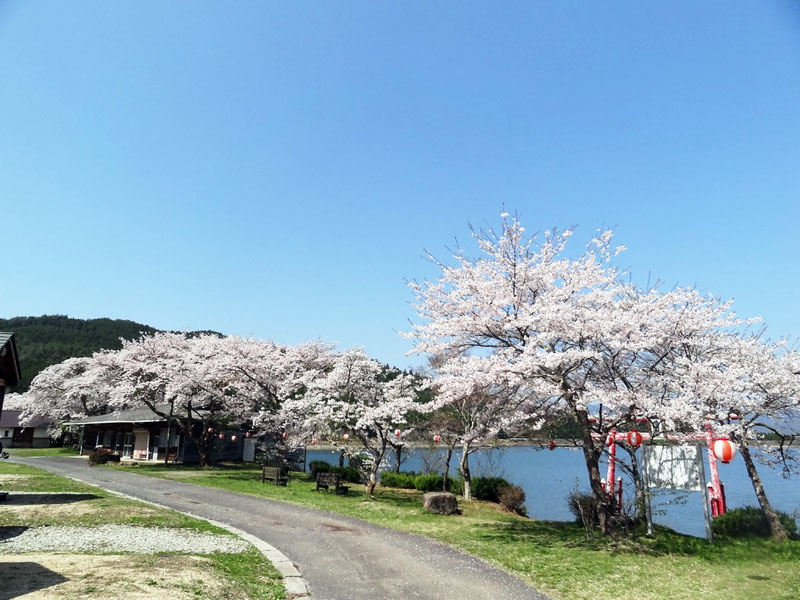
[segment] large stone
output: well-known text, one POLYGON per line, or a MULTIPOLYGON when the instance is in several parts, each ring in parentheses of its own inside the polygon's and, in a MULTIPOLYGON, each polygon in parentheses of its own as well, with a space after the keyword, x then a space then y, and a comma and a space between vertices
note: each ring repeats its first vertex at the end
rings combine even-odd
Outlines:
POLYGON ((446 492, 428 492, 423 495, 423 505, 426 510, 431 513, 447 515, 454 514, 460 514, 456 497, 454 494, 446 492))

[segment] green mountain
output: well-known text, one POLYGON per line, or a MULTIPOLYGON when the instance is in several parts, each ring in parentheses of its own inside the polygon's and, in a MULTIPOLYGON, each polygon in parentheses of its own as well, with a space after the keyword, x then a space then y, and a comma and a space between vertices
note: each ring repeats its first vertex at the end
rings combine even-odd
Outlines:
POLYGON ((150 334, 159 331, 149 326, 127 320, 114 320, 106 318, 90 319, 76 319, 61 315, 45 315, 37 317, 16 317, 9 319, 0 319, 0 331, 13 332, 15 336, 23 379, 14 391, 23 392, 27 390, 33 378, 46 367, 72 357, 89 356, 100 349, 119 349, 121 345, 120 338, 129 339, 136 339, 143 333, 150 334))

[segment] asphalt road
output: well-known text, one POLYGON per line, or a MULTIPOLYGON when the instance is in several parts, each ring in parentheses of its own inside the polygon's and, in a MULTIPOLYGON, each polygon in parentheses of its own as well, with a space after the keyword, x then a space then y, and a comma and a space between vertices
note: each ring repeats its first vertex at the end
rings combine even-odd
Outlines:
POLYGON ((414 599, 493 600, 548 600, 545 596, 517 578, 478 559, 431 540, 370 524, 357 519, 232 492, 165 480, 109 469, 89 467, 85 460, 63 457, 14 459, 13 460, 79 479, 105 489, 218 521, 243 530, 277 548, 291 560, 304 576, 314 600, 410 600, 414 599))

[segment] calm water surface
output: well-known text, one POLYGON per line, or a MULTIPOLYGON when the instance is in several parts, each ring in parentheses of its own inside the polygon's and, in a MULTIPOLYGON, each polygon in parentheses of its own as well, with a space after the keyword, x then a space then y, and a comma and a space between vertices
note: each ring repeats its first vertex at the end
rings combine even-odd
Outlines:
MULTIPOLYGON (((533 518, 544 520, 569 521, 574 519, 567 507, 566 498, 574 490, 589 491, 588 479, 582 453, 579 449, 557 448, 552 451, 534 446, 518 446, 502 449, 479 451, 470 457, 470 466, 474 477, 490 475, 500 476, 522 487, 526 494, 528 514, 533 518)), ((653 506, 655 522, 689 535, 704 536, 703 509, 700 492, 678 492, 656 491, 653 506)), ((769 498, 775 508, 800 517, 800 477, 783 478, 779 470, 756 464, 769 498)), ((719 464, 720 477, 724 481, 729 509, 749 505, 757 506, 757 501, 741 457, 737 456, 729 465, 719 464)), ((428 470, 440 471, 443 467, 443 452, 416 449, 402 464, 400 470, 422 472, 428 470)), ((319 450, 308 450, 307 460, 323 460, 334 464, 338 463, 338 452, 319 450)), ((624 500, 632 498, 629 481, 625 483, 624 500)), ((458 460, 455 456, 451 465, 451 473, 455 474, 458 460)), ((605 464, 600 471, 605 473, 605 464)))

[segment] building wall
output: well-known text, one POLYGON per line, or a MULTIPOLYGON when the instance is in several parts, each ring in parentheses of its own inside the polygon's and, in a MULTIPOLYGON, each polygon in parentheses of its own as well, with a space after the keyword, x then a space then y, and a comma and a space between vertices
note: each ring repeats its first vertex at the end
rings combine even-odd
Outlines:
POLYGON ((26 447, 41 448, 46 448, 50 446, 50 438, 47 432, 47 428, 34 428, 32 438, 24 443, 14 442, 14 430, 20 428, 2 427, 0 430, 0 441, 4 448, 26 447))

